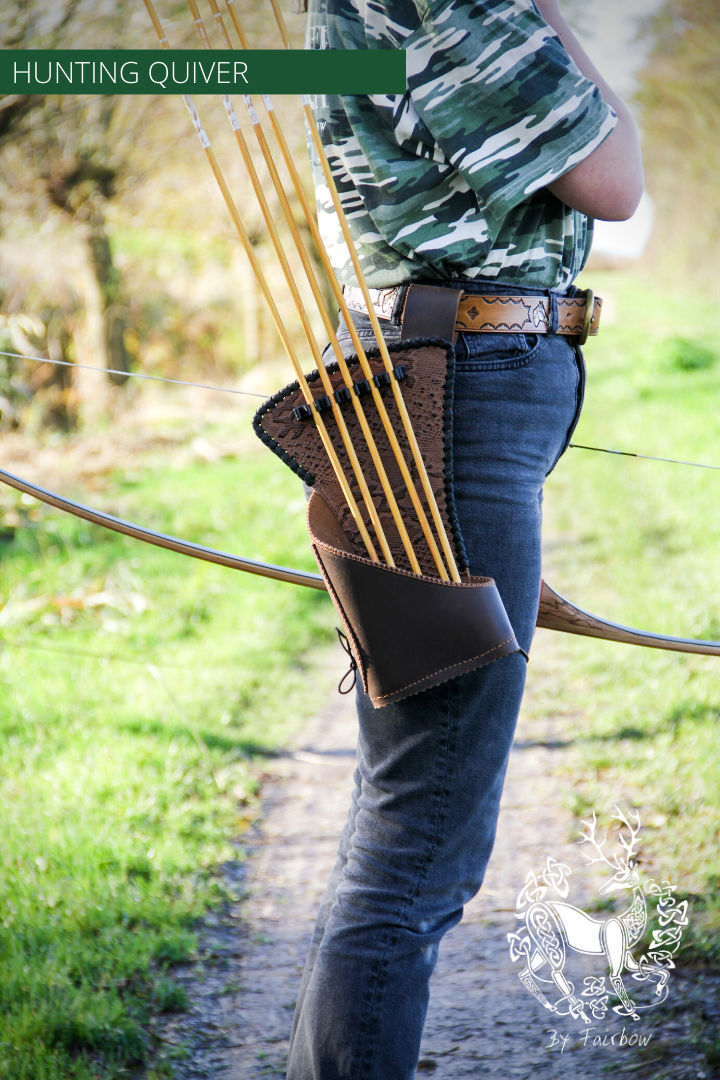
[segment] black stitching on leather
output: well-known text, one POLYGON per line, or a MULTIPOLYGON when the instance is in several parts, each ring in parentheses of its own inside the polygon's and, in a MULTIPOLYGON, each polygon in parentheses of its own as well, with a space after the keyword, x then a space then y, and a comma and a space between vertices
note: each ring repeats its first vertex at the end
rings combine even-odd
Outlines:
POLYGON ((286 398, 297 392, 300 383, 296 381, 279 391, 266 401, 255 413, 252 423, 253 429, 258 438, 270 449, 297 475, 310 487, 314 486, 315 480, 314 476, 300 465, 295 458, 290 456, 265 430, 262 425, 262 417, 276 405, 280 403, 286 398))

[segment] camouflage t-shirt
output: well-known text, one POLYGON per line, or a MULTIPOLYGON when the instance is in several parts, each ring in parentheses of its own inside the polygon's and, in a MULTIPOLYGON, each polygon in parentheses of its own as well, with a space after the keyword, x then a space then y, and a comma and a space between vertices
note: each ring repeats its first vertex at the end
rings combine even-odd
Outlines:
MULTIPOLYGON (((407 55, 407 92, 401 96, 329 96, 310 99, 369 284, 378 288, 414 280, 478 279, 543 287, 562 287, 571 283, 586 261, 592 238, 592 223, 551 194, 546 186, 588 156, 609 134, 618 120, 596 86, 580 73, 556 35, 529 0, 310 0, 306 44, 307 48, 403 48, 407 55)), ((342 282, 355 284, 353 270, 315 153, 311 150, 322 234, 342 282)))

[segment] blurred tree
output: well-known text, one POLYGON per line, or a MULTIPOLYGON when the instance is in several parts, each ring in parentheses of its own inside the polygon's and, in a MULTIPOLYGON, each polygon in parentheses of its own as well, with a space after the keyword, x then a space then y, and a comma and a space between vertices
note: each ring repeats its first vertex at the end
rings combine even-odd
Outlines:
MULTIPOLYGON (((280 351, 276 332, 261 305, 213 178, 179 97, 12 96, 0 100, 0 427, 65 427, 111 407, 116 398, 107 376, 75 369, 69 376, 45 364, 42 380, 32 375, 34 365, 2 356, 4 350, 43 356, 53 355, 99 367, 126 370, 130 360, 159 374, 190 379, 197 370, 237 375, 256 361, 276 362, 280 351), (38 316, 46 331, 32 336, 18 317, 38 316)), ((0 48, 157 48, 157 42, 143 3, 118 0, 18 0, 14 5, 0 3, 0 48)), ((200 99, 201 112, 252 241, 300 349, 307 348, 219 99, 200 99)), ((186 0, 154 0, 173 48, 200 48, 186 0)), ((278 31, 267 0, 245 0, 242 20, 254 48, 280 47, 278 31)), ((275 103, 297 162, 310 188, 304 129, 296 100, 279 98, 275 103)), ((239 100, 235 103, 277 220, 282 215, 239 100)), ((283 0, 295 44, 301 47, 306 16, 292 13, 293 4, 283 0)), ((207 3, 200 3, 215 48, 221 47, 207 3)), ((286 252, 301 279, 303 273, 281 221, 286 252)), ((308 234, 297 200, 291 200, 300 229, 308 234)))
MULTIPOLYGON (((95 365, 120 371, 129 371, 129 357, 125 342, 127 315, 120 272, 114 262, 106 224, 106 209, 128 173, 132 150, 157 100, 153 98, 12 95, 0 100, 0 194, 2 209, 12 214, 23 213, 36 221, 45 219, 50 208, 61 211, 85 246, 92 279, 84 297, 95 365)), ((141 46, 147 37, 146 21, 120 0, 28 0, 6 7, 0 19, 0 48, 89 48, 141 46)), ((90 374, 77 379, 81 405, 102 408, 104 385, 90 374), (93 402, 81 401, 91 395, 93 402)), ((66 324, 60 335, 54 333, 54 342, 65 341, 69 347, 69 330, 66 324)), ((56 310, 52 321, 57 328, 60 313, 56 310)), ((114 382, 124 382, 122 376, 111 376, 114 382)), ((67 358, 68 346, 61 353, 67 358)))
POLYGON ((672 257, 673 274, 712 278, 718 262, 717 247, 720 230, 720 142, 716 136, 720 119, 720 5, 716 0, 666 0, 659 13, 647 23, 644 32, 652 37, 652 51, 641 77, 637 98, 641 106, 648 188, 658 207, 657 245, 672 257))

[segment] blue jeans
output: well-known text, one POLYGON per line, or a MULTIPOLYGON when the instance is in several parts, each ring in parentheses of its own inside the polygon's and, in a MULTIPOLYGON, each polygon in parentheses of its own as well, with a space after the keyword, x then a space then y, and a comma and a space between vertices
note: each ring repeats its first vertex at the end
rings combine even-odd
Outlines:
MULTIPOLYGON (((297 1003, 286 1080, 413 1080, 433 975, 441 937, 461 920, 464 905, 479 891, 493 846, 502 787, 525 682, 526 660, 518 653, 416 696, 376 711, 361 691, 358 696, 359 734, 355 790, 336 861, 321 907, 297 1003)), ((472 571, 495 578, 520 645, 529 652, 535 625, 541 578, 541 503, 543 482, 565 449, 581 411, 585 372, 580 352, 568 338, 477 333, 458 337, 453 446, 457 511, 472 571)), ((357 327, 369 345, 374 341, 367 316, 357 316, 357 327)), ((541 292, 483 285, 477 292, 541 292)), ((398 339, 399 327, 389 326, 386 339, 398 339)), ((351 350, 346 328, 340 342, 351 350)))

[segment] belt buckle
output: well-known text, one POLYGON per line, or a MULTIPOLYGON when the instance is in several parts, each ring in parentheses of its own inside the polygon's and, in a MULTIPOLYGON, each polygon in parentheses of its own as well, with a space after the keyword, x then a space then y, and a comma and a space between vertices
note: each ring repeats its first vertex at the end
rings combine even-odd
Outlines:
POLYGON ((584 319, 582 328, 579 339, 579 345, 584 346, 588 340, 594 318, 595 296, 593 290, 588 288, 584 292, 586 304, 584 319))

